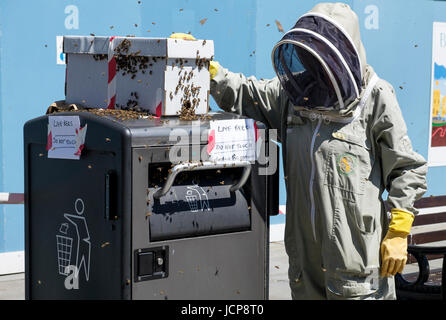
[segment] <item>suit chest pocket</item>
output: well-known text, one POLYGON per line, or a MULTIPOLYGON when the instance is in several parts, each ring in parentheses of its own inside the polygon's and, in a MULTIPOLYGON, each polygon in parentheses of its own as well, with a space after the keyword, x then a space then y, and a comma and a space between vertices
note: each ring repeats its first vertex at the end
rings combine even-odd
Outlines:
POLYGON ((337 132, 332 133, 333 139, 329 142, 325 164, 325 173, 324 184, 329 187, 337 190, 337 193, 341 195, 343 199, 352 202, 356 202, 357 196, 364 194, 365 184, 370 174, 371 168, 371 159, 370 148, 367 147, 365 139, 362 135, 354 135, 337 132))

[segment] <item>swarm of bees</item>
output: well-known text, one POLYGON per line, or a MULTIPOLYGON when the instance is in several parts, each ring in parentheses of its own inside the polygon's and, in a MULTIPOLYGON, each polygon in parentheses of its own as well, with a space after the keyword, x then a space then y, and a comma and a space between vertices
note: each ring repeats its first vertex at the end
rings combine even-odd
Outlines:
POLYGON ((141 108, 139 107, 138 102, 139 97, 137 92, 136 91, 130 93, 131 97, 127 102, 125 106, 120 104, 116 104, 117 109, 126 110, 128 111, 141 112, 141 108))
POLYGON ((131 75, 131 79, 135 79, 139 69, 143 75, 147 72, 151 75, 153 73, 152 70, 146 70, 154 65, 150 62, 151 58, 156 64, 157 59, 165 60, 165 57, 156 57, 140 56, 141 50, 132 53, 128 53, 132 44, 130 40, 125 39, 120 42, 114 50, 116 54, 115 56, 116 64, 116 72, 122 72, 123 76, 127 75, 131 75))
MULTIPOLYGON (((183 93, 183 97, 181 99, 181 109, 177 112, 180 120, 206 120, 210 119, 210 116, 204 115, 196 115, 195 111, 200 103, 199 95, 201 87, 199 86, 194 86, 194 83, 189 84, 194 74, 192 70, 188 72, 183 70, 183 64, 188 62, 187 60, 177 59, 175 62, 180 64, 179 79, 178 83, 175 89, 175 96, 181 88, 183 93), (183 71, 185 73, 182 75, 183 71)), ((198 49, 196 55, 195 64, 200 71, 204 66, 209 69, 209 60, 205 58, 200 58, 200 53, 198 49)), ((171 101, 173 98, 172 91, 170 94, 171 101)), ((205 39, 202 44, 205 45, 205 39)))
POLYGON ((208 69, 209 69, 209 60, 205 58, 200 58, 199 53, 199 51, 197 51, 197 57, 195 61, 196 66, 198 66, 198 70, 199 68, 200 72, 202 68, 205 67, 208 69))
POLYGON ((212 118, 208 115, 196 115, 195 111, 201 98, 197 98, 199 91, 199 87, 192 87, 194 90, 190 89, 184 90, 184 95, 181 101, 182 105, 180 110, 176 113, 179 115, 179 119, 189 121, 201 119, 199 120, 208 120, 212 118))
MULTIPOLYGON (((130 109, 112 109, 90 108, 82 109, 76 110, 76 112, 87 112, 103 117, 111 117, 117 120, 124 121, 130 120, 143 119, 153 120, 156 118, 147 112, 130 109)), ((183 106, 180 113, 179 118, 182 120, 208 120, 212 118, 207 115, 196 115, 193 108, 183 106)), ((60 112, 67 112, 67 109, 55 109, 48 114, 52 114, 60 112)), ((159 120, 163 123, 168 123, 170 120, 159 120)), ((119 105, 115 105, 120 108, 126 108, 119 105)), ((107 138, 107 143, 111 139, 107 138)))
POLYGON ((189 120, 189 121, 198 119, 198 117, 195 113, 195 109, 191 107, 190 101, 184 101, 180 111, 177 112, 180 120, 189 120))
MULTIPOLYGON (((154 119, 154 117, 146 112, 143 112, 131 110, 108 109, 101 109, 90 108, 86 109, 80 109, 76 112, 88 112, 100 116, 107 116, 123 121, 130 120, 139 119, 143 118, 154 119)), ((52 112, 52 113, 63 112, 68 111, 64 109, 59 109, 52 112)))
POLYGON ((184 101, 181 108, 177 113, 179 115, 179 119, 182 120, 190 121, 197 120, 202 120, 202 121, 211 119, 211 116, 207 115, 197 115, 195 112, 195 107, 191 107, 191 103, 188 99, 188 101, 184 101))
POLYGON ((115 52, 118 54, 124 53, 122 54, 127 54, 132 44, 130 40, 126 39, 122 40, 119 45, 115 48, 115 52))

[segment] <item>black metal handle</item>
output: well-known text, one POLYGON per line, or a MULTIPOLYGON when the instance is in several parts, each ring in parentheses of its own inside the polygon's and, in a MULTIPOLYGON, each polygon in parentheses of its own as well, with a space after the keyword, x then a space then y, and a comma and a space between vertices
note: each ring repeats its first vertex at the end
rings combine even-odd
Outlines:
POLYGON ((172 168, 170 173, 164 186, 158 190, 153 195, 154 199, 158 199, 167 194, 172 186, 177 175, 182 172, 187 171, 195 171, 217 169, 229 168, 234 167, 243 167, 244 169, 243 173, 238 183, 230 187, 230 191, 234 192, 240 189, 247 181, 250 175, 251 171, 251 164, 249 161, 229 162, 219 162, 219 163, 208 161, 201 162, 181 163, 176 165, 172 168))

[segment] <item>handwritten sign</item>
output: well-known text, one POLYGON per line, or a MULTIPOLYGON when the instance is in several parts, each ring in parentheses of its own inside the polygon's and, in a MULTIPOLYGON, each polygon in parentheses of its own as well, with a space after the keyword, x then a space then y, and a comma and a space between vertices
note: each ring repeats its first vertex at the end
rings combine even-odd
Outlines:
POLYGON ((81 129, 80 124, 80 120, 78 116, 49 116, 47 148, 48 154, 48 158, 65 159, 70 159, 79 160, 81 152, 84 147, 85 137, 86 137, 87 125, 81 129))
POLYGON ((256 129, 254 121, 251 119, 237 119, 233 120, 219 120, 211 121, 210 125, 208 147, 208 152, 211 161, 225 162, 242 161, 255 161, 256 157, 256 129))

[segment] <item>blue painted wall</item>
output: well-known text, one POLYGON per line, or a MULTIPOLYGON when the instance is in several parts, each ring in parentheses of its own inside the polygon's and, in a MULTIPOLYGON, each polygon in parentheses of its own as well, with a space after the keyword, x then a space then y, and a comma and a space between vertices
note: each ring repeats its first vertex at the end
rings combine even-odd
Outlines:
MULTIPOLYGON (((319 2, 308 0, 224 0, 169 0, 165 1, 139 0, 0 0, 0 192, 23 192, 23 168, 22 125, 29 119, 42 115, 51 102, 64 98, 64 65, 56 65, 56 35, 126 35, 164 37, 174 32, 190 32, 198 38, 215 40, 216 60, 231 70, 267 79, 274 76, 270 58, 271 48, 283 36, 277 29, 275 20, 280 21, 285 30, 289 29, 299 16, 319 2), (78 29, 73 16, 73 8, 78 10, 78 29), (199 20, 206 19, 206 23, 201 24, 199 20)), ((418 152, 427 157, 429 124, 432 30, 433 21, 446 21, 446 2, 425 0, 345 0, 358 14, 361 24, 361 35, 367 51, 368 61, 383 79, 387 80, 395 87, 414 147, 418 152)), ((22 250, 24 245, 23 220, 23 205, 2 205, 0 209, 0 252, 22 250)), ((429 170, 427 195, 445 195, 446 191, 443 185, 446 175, 446 167, 436 167, 429 170)), ((285 205, 286 195, 282 178, 280 203, 285 205)), ((283 217, 272 217, 271 223, 283 223, 283 217)))

